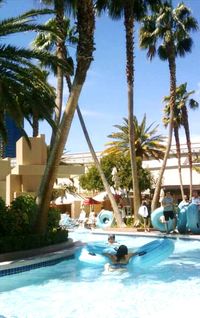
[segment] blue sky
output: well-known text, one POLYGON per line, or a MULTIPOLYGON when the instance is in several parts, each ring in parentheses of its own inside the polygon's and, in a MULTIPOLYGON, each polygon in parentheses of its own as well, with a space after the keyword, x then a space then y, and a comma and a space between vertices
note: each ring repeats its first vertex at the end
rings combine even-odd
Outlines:
MULTIPOLYGON (((95 35, 95 42, 96 50, 94 54, 94 60, 88 72, 87 78, 81 95, 79 104, 93 144, 96 151, 100 151, 104 149, 105 145, 109 140, 108 135, 116 130, 113 125, 118 124, 122 124, 123 117, 127 117, 127 93, 125 67, 125 37, 123 21, 112 21, 105 15, 97 19, 95 35)), ((138 44, 138 26, 136 26, 135 35, 135 84, 134 107, 136 116, 140 122, 145 112, 147 116, 147 124, 155 123, 155 125, 159 124, 158 133, 168 134, 163 127, 161 119, 163 106, 162 100, 164 96, 169 95, 169 72, 167 62, 160 61, 157 57, 150 62, 146 57, 146 52, 139 49, 138 44)), ((193 97, 200 102, 200 64, 198 63, 200 55, 200 31, 193 33, 194 46, 191 54, 189 54, 184 58, 177 58, 177 85, 186 82, 188 83, 187 89, 197 91, 193 97)), ((80 126, 77 116, 75 116, 65 149, 69 153, 85 152, 89 151, 80 126)), ((1 18, 2 19, 8 16, 14 16, 31 8, 38 7, 39 0, 5 0, 5 4, 0 8, 1 18)), ((199 142, 199 110, 189 112, 191 134, 194 142, 199 142)), ((7 41, 11 41, 20 46, 28 45, 31 40, 30 34, 24 34, 10 37, 7 41)), ((199 22, 200 0, 185 0, 184 3, 190 7, 193 14, 199 22)), ((50 129, 47 124, 40 124, 40 133, 45 133, 47 144, 50 138, 50 129)), ((31 131, 27 124, 27 130, 31 135, 31 131)), ((174 5, 180 2, 174 1, 174 5)), ((66 102, 67 96, 64 97, 66 102)))

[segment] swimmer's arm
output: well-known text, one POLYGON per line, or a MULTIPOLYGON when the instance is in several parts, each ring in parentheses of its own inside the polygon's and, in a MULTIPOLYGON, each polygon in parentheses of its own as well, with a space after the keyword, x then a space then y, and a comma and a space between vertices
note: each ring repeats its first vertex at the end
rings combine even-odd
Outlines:
POLYGON ((132 257, 137 256, 141 256, 147 253, 145 251, 141 251, 139 252, 129 253, 128 256, 128 260, 132 257))

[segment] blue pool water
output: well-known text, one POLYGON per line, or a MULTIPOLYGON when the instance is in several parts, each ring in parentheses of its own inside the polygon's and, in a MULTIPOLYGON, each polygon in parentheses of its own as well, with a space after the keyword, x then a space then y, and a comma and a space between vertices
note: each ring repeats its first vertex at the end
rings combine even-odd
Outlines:
MULTIPOLYGON (((84 267, 75 259, 64 261, 54 266, 42 268, 10 276, 0 278, 0 317, 13 318, 120 318, 153 318, 178 317, 185 318, 191 316, 192 312, 196 313, 197 318, 200 314, 199 301, 200 297, 200 241, 178 240, 175 241, 175 250, 169 258, 155 266, 138 271, 134 268, 131 272, 117 273, 104 273, 102 268, 84 267)), ((126 243, 130 246, 138 247, 155 239, 152 238, 117 236, 118 241, 122 243, 126 243)), ((82 239, 84 235, 84 241, 101 240, 106 240, 106 236, 88 234, 76 234, 72 233, 71 236, 77 239, 82 239)))

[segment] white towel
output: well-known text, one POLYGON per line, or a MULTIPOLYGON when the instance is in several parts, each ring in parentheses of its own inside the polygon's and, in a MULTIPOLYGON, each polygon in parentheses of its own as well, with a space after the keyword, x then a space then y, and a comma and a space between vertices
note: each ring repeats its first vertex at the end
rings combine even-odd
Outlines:
POLYGON ((146 206, 144 205, 145 206, 141 206, 138 211, 138 214, 143 217, 147 217, 148 215, 148 210, 146 206))

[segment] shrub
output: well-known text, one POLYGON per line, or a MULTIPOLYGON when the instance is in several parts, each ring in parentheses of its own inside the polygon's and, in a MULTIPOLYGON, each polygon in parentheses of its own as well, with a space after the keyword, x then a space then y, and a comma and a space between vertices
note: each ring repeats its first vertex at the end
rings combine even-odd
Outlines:
POLYGON ((54 231, 59 228, 60 215, 60 211, 57 209, 55 208, 51 208, 49 209, 48 218, 47 231, 49 232, 54 231))
POLYGON ((54 208, 49 208, 47 230, 45 235, 34 234, 34 228, 38 212, 37 206, 33 197, 29 196, 20 196, 14 200, 9 208, 7 208, 4 201, 0 198, 0 253, 16 251, 37 248, 66 241, 68 237, 68 231, 59 229, 59 225, 60 215, 60 211, 54 208))
POLYGON ((28 196, 20 196, 14 200, 11 204, 9 211, 10 231, 12 228, 12 234, 29 234, 33 232, 34 227, 38 213, 37 206, 33 197, 26 195, 28 196))
POLYGON ((0 253, 13 252, 23 250, 27 250, 36 248, 40 248, 46 246, 60 243, 68 240, 68 231, 64 230, 60 230, 58 231, 52 232, 45 235, 30 234, 28 235, 6 236, 0 238, 0 253))
POLYGON ((3 199, 0 196, 0 235, 5 235, 7 233, 9 224, 8 221, 8 210, 3 199))

